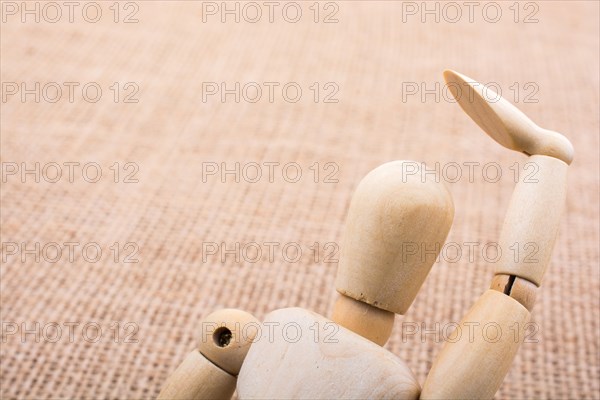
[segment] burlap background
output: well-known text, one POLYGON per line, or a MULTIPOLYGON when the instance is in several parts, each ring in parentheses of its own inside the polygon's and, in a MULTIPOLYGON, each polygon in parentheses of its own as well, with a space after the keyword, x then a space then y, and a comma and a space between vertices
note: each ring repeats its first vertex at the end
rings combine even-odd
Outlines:
MULTIPOLYGON (((410 159, 433 163, 499 162, 504 176, 496 184, 483 179, 480 165, 471 184, 466 176, 449 186, 455 200, 456 215, 449 242, 495 242, 514 184, 510 166, 527 158, 500 147, 483 134, 458 106, 434 95, 402 97, 409 82, 434 88, 444 68, 453 68, 483 82, 497 82, 506 97, 545 127, 565 133, 575 145, 576 158, 570 170, 568 203, 551 265, 532 316, 538 329, 522 347, 497 398, 600 398, 599 341, 598 200, 599 8, 596 1, 520 3, 517 23, 510 2, 499 2, 503 15, 497 24, 485 21, 480 3, 470 24, 466 6, 459 22, 449 8, 437 24, 431 14, 423 24, 420 15, 402 17, 403 2, 339 2, 321 9, 316 24, 311 2, 301 3, 303 14, 298 24, 284 21, 279 5, 270 24, 266 6, 258 23, 209 16, 203 23, 202 2, 138 1, 137 23, 125 24, 121 20, 136 9, 121 3, 118 24, 110 2, 100 2, 103 13, 97 24, 84 21, 81 2, 70 24, 66 5, 60 22, 49 23, 55 12, 47 8, 39 23, 5 13, 1 31, 1 82, 58 83, 63 87, 63 98, 51 104, 52 88, 36 103, 33 94, 22 101, 19 94, 3 99, 1 112, 2 158, 6 170, 14 162, 46 169, 38 184, 34 175, 9 175, 2 181, 2 292, 1 398, 153 398, 169 374, 193 347, 199 319, 216 308, 239 307, 262 317, 272 309, 297 305, 327 315, 331 305, 336 264, 323 259, 340 241, 343 222, 354 187, 370 169, 389 160, 410 159), (253 162, 299 163, 303 177, 296 183, 285 182, 278 166, 271 184, 266 166, 258 183, 211 176, 202 182, 202 166, 209 162, 246 165, 253 162), (266 89, 258 103, 213 96, 202 102, 203 82, 281 83, 271 104, 266 89), (229 248, 253 242, 261 243, 263 259, 254 263, 204 254, 203 243, 222 243, 229 248), (49 246, 38 262, 33 255, 14 254, 10 242, 41 249, 49 243, 79 242, 73 261, 65 250, 57 263, 49 246), (98 183, 86 183, 78 166, 72 183, 68 181, 66 162, 97 163, 104 174, 98 183), (301 100, 292 104, 281 96, 282 85, 296 81, 303 91, 301 100), (96 104, 81 98, 82 85, 95 81, 104 91, 96 104), (80 251, 86 243, 97 243, 103 250, 100 262, 86 262, 80 251), (304 252, 299 262, 287 261, 280 252, 285 243, 298 243, 304 252), (127 81, 138 85, 137 103, 123 103, 127 81), (337 103, 324 103, 327 81, 338 85, 337 103), (137 183, 125 183, 127 161, 138 165, 137 183), (138 245, 137 263, 124 263, 129 241, 138 245), (53 161, 62 166, 63 178, 50 184, 44 178, 54 178, 53 161), (272 263, 268 258, 266 242, 280 242, 272 263), (324 24, 321 20, 338 6, 337 23, 324 24), (64 82, 79 82, 71 103, 64 82), (337 166, 336 183, 325 183, 326 175, 337 166), (315 104, 311 84, 318 81, 321 95, 315 104), (537 5, 536 23, 522 23, 537 5), (103 334, 94 342, 95 331, 90 323, 100 324, 103 334), (62 328, 62 337, 54 338, 53 322, 62 328), (120 174, 115 184, 113 163, 119 162, 120 174), (114 81, 120 88, 118 102, 114 103, 114 81), (71 339, 67 324, 78 323, 71 339), (311 167, 319 162, 318 182, 311 167), (314 242, 321 251, 315 261, 314 242), (120 250, 115 261, 114 242, 120 250)), ((479 249, 471 262, 465 252, 458 262, 437 262, 407 316, 397 319, 397 327, 387 347, 407 361, 422 383, 442 342, 432 334, 404 336, 402 322, 421 322, 432 331, 458 320, 489 284, 494 264, 485 262, 479 249)))

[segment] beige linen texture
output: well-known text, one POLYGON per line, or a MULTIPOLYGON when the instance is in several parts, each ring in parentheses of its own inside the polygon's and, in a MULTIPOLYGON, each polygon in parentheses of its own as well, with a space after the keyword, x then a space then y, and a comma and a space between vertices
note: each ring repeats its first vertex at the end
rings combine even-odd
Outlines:
POLYGON ((261 317, 279 307, 300 306, 328 316, 333 299, 336 264, 322 259, 333 249, 325 243, 340 243, 346 210, 356 185, 366 173, 383 162, 400 159, 463 165, 463 179, 449 185, 457 211, 448 241, 460 244, 464 254, 454 262, 447 257, 436 263, 407 315, 398 319, 387 348, 405 360, 422 383, 443 341, 432 333, 407 335, 414 326, 438 332, 459 319, 489 285, 495 265, 482 259, 481 246, 470 254, 464 242, 496 242, 514 185, 512 164, 524 164, 527 158, 493 143, 444 93, 407 96, 407 83, 443 86, 442 70, 449 67, 484 82, 497 82, 506 97, 542 126, 566 134, 577 151, 569 173, 568 201, 552 260, 531 317, 537 329, 522 347, 496 398, 599 398, 599 276, 598 263, 599 47, 598 2, 537 2, 536 23, 522 23, 533 10, 520 5, 519 22, 515 22, 510 2, 498 2, 504 14, 498 23, 487 22, 478 7, 470 24, 465 6, 459 22, 404 15, 402 2, 336 2, 338 23, 322 23, 323 18, 336 9, 320 5, 319 21, 315 23, 312 2, 299 3, 304 13, 298 23, 284 21, 279 5, 270 24, 265 6, 260 22, 220 22, 220 15, 203 17, 202 2, 140 1, 135 23, 125 24, 121 20, 135 9, 120 7, 119 23, 115 23, 112 2, 99 2, 103 12, 99 23, 85 22, 78 7, 71 24, 66 13, 57 24, 9 15, 1 27, 1 81, 29 84, 55 82, 63 87, 62 98, 54 104, 43 98, 8 96, 1 104, 1 161, 31 167, 55 162, 62 166, 63 176, 57 184, 18 175, 7 176, 1 188, 1 231, 3 243, 79 243, 73 262, 65 252, 59 261, 6 254, 1 267, 1 398, 86 398, 138 399, 155 397, 167 377, 193 347, 202 316, 222 307, 238 307, 261 317), (207 162, 234 164, 280 162, 270 183, 266 165, 258 183, 229 175, 225 184, 218 175, 201 178, 207 162), (204 82, 260 83, 264 94, 256 103, 211 95, 203 102, 204 82), (260 243, 263 253, 259 262, 205 254, 202 243, 223 243, 230 249, 237 244, 260 243), (86 183, 78 166, 72 183, 67 180, 65 162, 98 163, 103 175, 97 183, 86 183), (283 179, 281 165, 294 162, 302 168, 302 179, 292 184, 283 179), (85 243, 96 243, 104 250, 98 263, 85 261, 80 250, 85 243), (281 89, 289 81, 302 87, 302 97, 296 104, 282 98, 281 89), (501 165, 502 178, 494 183, 482 178, 482 166, 493 161, 501 165), (82 98, 81 87, 94 81, 104 90, 96 104, 82 98), (285 243, 297 243, 304 253, 297 263, 281 256, 285 243), (98 342, 84 339, 81 327, 92 322, 102 327, 98 342), (124 103, 126 82, 136 83, 138 103, 124 103), (127 161, 138 165, 137 183, 124 183, 127 161), (137 263, 123 263, 129 241, 138 245, 137 263), (337 84, 336 103, 324 103, 328 81, 337 84), (127 322, 137 326, 134 343, 125 343, 127 322), (80 82, 71 104, 64 82, 80 82), (263 82, 279 82, 272 103, 263 82), (265 242, 280 242, 271 263, 265 242), (62 337, 52 342, 52 322, 62 326, 62 337), (471 183, 465 162, 479 162, 471 183), (338 183, 323 182, 336 165, 338 183), (72 340, 68 336, 67 323, 79 323, 72 340), (116 81, 121 90, 116 103, 111 87, 116 81), (314 81, 321 87, 318 102, 314 102, 314 81), (115 262, 111 247, 117 241, 120 251, 115 262), (21 328, 36 329, 42 333, 22 335, 21 328), (118 184, 110 166, 119 162, 118 184), (311 167, 319 162, 318 182, 311 167), (320 248, 317 263, 313 246, 320 248))

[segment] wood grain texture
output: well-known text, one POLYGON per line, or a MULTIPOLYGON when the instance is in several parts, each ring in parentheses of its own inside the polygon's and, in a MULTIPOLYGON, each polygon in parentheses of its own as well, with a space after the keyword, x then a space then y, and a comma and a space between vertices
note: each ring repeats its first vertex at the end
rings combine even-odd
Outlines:
POLYGON ((378 308, 344 295, 340 294, 334 305, 331 318, 335 322, 344 327, 381 346, 385 344, 390 337, 394 324, 395 314, 378 308))
POLYGON ((524 338, 525 324, 529 322, 530 312, 514 299, 496 290, 487 290, 479 299, 461 321, 459 330, 450 336, 435 360, 424 384, 420 399, 492 399, 503 381, 512 363, 514 357, 524 338))
POLYGON ((528 158, 529 165, 524 164, 520 179, 515 188, 506 214, 498 243, 502 253, 499 260, 495 265, 496 274, 514 275, 529 280, 539 287, 549 263, 558 231, 566 197, 567 185, 567 164, 556 158, 540 155, 535 155, 528 158))
POLYGON ((454 207, 451 196, 444 184, 422 174, 422 163, 407 161, 394 161, 377 167, 363 178, 354 193, 346 219, 341 253, 336 282, 338 292, 385 310, 403 315, 412 303, 437 257, 449 232, 454 217, 454 207))
POLYGON ((507 100, 496 93, 490 88, 466 76, 451 70, 445 70, 443 74, 449 89, 463 110, 492 138, 505 147, 530 155, 546 155, 560 159, 569 165, 573 159, 574 150, 570 141, 560 134, 540 127, 507 100))
POLYGON ((260 323, 254 316, 244 311, 236 309, 223 309, 211 313, 202 320, 200 332, 198 339, 198 350, 209 360, 220 368, 234 376, 238 374, 247 353, 258 331, 260 323))
POLYGON ((165 384, 158 397, 159 400, 190 400, 213 399, 230 399, 235 390, 236 382, 236 378, 221 369, 208 360, 199 352, 199 351, 195 350, 190 353, 169 378, 165 384))
POLYGON ((235 390, 236 378, 248 351, 260 327, 259 321, 252 315, 244 311, 236 309, 221 309, 208 315, 202 319, 197 343, 199 349, 192 351, 168 379, 160 394, 158 399, 223 399, 230 398, 235 390))
POLYGON ((530 311, 532 311, 536 298, 538 287, 530 281, 511 275, 499 274, 494 276, 490 285, 490 289, 496 290, 505 294, 515 299, 530 311))
POLYGON ((392 353, 352 332, 315 313, 299 308, 288 308, 271 312, 265 318, 261 336, 251 347, 238 378, 237 388, 240 399, 360 399, 367 398, 390 399, 418 399, 420 387, 414 375, 405 363, 392 353), (266 323, 273 326, 271 334, 266 323))

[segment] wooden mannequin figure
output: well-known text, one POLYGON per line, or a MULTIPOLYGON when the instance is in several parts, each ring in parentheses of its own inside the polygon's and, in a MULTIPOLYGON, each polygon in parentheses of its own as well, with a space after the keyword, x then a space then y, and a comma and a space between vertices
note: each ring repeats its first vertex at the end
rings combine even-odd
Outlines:
MULTIPOLYGON (((252 343, 237 377, 238 396, 242 399, 301 399, 370 398, 419 399, 420 386, 411 370, 401 359, 383 348, 391 333, 396 313, 404 314, 412 303, 441 249, 452 224, 454 208, 451 196, 446 187, 432 176, 421 173, 421 163, 398 161, 385 164, 373 170, 360 182, 351 202, 345 226, 344 239, 336 282, 339 297, 334 306, 331 320, 312 312, 299 308, 280 309, 267 314, 255 337, 238 336, 236 343, 252 343)), ((215 389, 200 391, 212 375, 217 375, 213 363, 222 368, 220 361, 208 355, 206 348, 218 347, 218 338, 200 342, 199 351, 192 352, 193 362, 185 361, 169 379, 159 398, 181 398, 192 393, 197 394, 196 398, 228 398, 235 380, 236 371, 224 370, 230 375, 211 381, 215 389), (178 389, 184 386, 196 388, 192 390, 178 389), (213 362, 204 361, 202 356, 213 362), (196 372, 189 372, 195 366, 196 372)), ((232 326, 232 321, 215 321, 223 325, 232 326)), ((220 354, 226 354, 227 346, 220 354)), ((214 314, 209 319, 215 322, 214 314)))
POLYGON ((503 252, 490 287, 463 318, 462 325, 495 323, 504 335, 489 341, 482 335, 464 335, 446 343, 433 365, 422 390, 410 368, 399 358, 382 347, 391 335, 395 314, 404 314, 412 303, 439 254, 453 221, 454 206, 447 188, 432 175, 423 172, 424 164, 407 161, 396 161, 381 165, 365 176, 356 189, 347 216, 336 283, 339 294, 330 319, 301 308, 280 309, 267 314, 261 324, 250 314, 237 310, 224 310, 211 314, 202 321, 198 348, 189 355, 166 382, 158 399, 229 399, 236 388, 239 399, 339 399, 376 398, 405 399, 492 398, 502 382, 523 338, 538 287, 549 261, 566 193, 566 170, 573 157, 572 145, 562 135, 540 128, 504 99, 497 97, 495 102, 489 102, 489 89, 453 71, 444 74, 450 89, 462 108, 482 129, 503 146, 525 153, 538 168, 537 183, 519 182, 514 191, 499 242, 501 249, 530 244, 538 247, 537 260, 515 260, 509 251, 503 252), (460 95, 465 88, 474 91, 468 95, 460 95))

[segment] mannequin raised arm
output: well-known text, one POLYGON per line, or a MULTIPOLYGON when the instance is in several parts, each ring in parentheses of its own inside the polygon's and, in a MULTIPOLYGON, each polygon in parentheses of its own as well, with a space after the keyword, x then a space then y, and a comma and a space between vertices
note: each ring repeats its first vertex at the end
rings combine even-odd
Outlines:
POLYGON ((513 192, 498 243, 502 253, 496 265, 495 274, 489 290, 485 292, 464 317, 460 324, 462 335, 445 343, 430 371, 421 394, 421 399, 476 398, 492 398, 500 386, 524 337, 526 325, 529 321, 537 289, 540 285, 549 263, 566 197, 566 178, 568 166, 573 158, 573 146, 563 135, 539 127, 513 105, 488 88, 469 78, 456 72, 447 70, 444 76, 452 93, 463 110, 493 139, 505 147, 528 155, 534 173, 526 179, 520 179, 513 192), (494 326, 495 331, 483 332, 485 326, 494 326), (474 335, 466 334, 475 327, 474 335), (516 245, 519 251, 511 251, 516 245))

